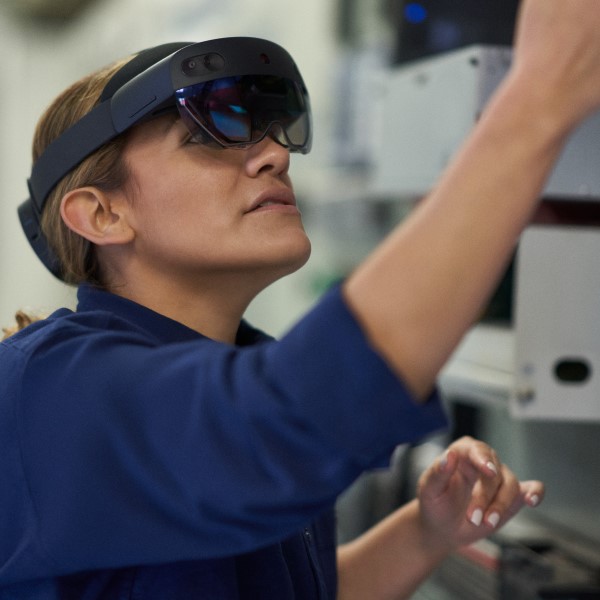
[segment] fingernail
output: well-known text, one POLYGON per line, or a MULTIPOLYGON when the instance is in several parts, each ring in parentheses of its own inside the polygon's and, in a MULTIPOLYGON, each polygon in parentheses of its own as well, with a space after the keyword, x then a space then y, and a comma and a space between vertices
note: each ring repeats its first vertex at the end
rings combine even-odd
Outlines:
POLYGON ((447 453, 444 453, 439 462, 440 468, 443 470, 447 466, 448 462, 448 458, 447 453))
POLYGON ((490 514, 487 520, 490 525, 495 529, 498 525, 500 521, 500 517, 499 513, 495 512, 492 512, 494 513, 490 514))
POLYGON ((472 514, 470 520, 471 523, 476 526, 480 526, 483 518, 483 513, 481 509, 476 509, 472 514))
POLYGON ((498 473, 496 466, 492 461, 488 461, 486 464, 487 467, 496 474, 498 473))
POLYGON ((534 507, 538 505, 540 501, 539 495, 535 494, 531 496, 529 500, 530 506, 534 507))

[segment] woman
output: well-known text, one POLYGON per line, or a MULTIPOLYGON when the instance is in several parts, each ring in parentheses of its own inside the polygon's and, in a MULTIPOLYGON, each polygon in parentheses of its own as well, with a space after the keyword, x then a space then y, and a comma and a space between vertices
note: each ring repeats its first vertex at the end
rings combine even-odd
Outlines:
MULTIPOLYGON (((544 493, 541 482, 519 482, 486 444, 461 439, 421 477, 418 498, 335 555, 331 509, 336 496, 364 469, 384 462, 397 443, 414 440, 444 424, 433 389, 435 376, 489 294, 570 131, 600 104, 600 17, 594 0, 527 0, 521 13, 514 66, 466 145, 426 202, 364 263, 280 341, 274 343, 241 320, 248 303, 265 285, 303 265, 310 250, 295 203, 288 172, 290 150, 308 150, 308 129, 296 138, 298 119, 307 113, 301 85, 284 87, 294 98, 276 125, 256 124, 236 140, 231 125, 204 122, 196 91, 168 100, 160 112, 132 124, 101 121, 116 132, 96 148, 76 127, 95 106, 119 106, 135 73, 117 66, 84 79, 60 97, 41 120, 33 147, 38 173, 31 181, 33 206, 21 213, 26 230, 39 215, 54 256, 39 245, 40 255, 67 281, 80 284, 78 312, 62 310, 14 335, 0 346, 3 458, 0 597, 39 598, 406 598, 451 550, 491 533, 525 505, 537 505, 544 493), (60 135, 69 142, 50 160, 47 146, 60 135), (91 147, 75 160, 80 145, 91 147)), ((229 107, 228 119, 242 115, 248 106, 220 99, 222 79, 212 75, 209 100, 229 107)), ((164 54, 131 61, 156 73, 164 54)), ((275 110, 262 94, 251 91, 255 110, 275 110)), ((224 66, 209 52, 201 62, 209 71, 224 66)))

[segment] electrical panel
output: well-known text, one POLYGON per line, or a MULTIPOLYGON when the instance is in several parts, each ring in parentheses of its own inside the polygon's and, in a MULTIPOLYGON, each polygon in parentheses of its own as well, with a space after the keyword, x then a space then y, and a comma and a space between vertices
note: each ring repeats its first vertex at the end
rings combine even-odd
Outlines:
POLYGON ((512 414, 517 417, 529 419, 592 420, 600 421, 600 270, 598 266, 600 255, 600 227, 532 226, 522 236, 518 252, 515 304, 514 343, 515 360, 514 373, 514 389, 510 402, 512 414))
MULTIPOLYGON (((373 159, 373 171, 370 189, 373 196, 413 200, 429 192, 481 115, 490 97, 506 75, 511 63, 512 51, 510 47, 477 45, 387 70, 381 77, 374 128, 373 159)), ((562 153, 544 192, 546 198, 586 200, 600 200, 600 143, 600 113, 588 119, 573 135, 562 153)))

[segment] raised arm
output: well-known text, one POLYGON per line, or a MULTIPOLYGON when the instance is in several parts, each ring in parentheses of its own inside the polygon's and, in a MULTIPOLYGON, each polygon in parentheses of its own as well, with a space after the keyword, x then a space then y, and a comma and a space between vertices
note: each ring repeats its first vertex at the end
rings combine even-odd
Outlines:
POLYGON ((476 318, 502 272, 520 233, 527 224, 544 184, 570 132, 600 104, 600 6, 597 0, 526 0, 521 8, 513 65, 507 77, 490 102, 475 129, 431 194, 395 232, 348 278, 343 289, 346 300, 374 346, 419 397, 424 397, 433 384, 435 377, 464 333, 476 318))

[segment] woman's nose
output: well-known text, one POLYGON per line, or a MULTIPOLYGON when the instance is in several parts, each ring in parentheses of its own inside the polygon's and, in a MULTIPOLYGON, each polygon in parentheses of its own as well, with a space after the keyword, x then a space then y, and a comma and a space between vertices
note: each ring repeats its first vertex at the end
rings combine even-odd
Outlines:
POLYGON ((265 172, 271 172, 271 174, 276 176, 288 173, 290 162, 290 151, 279 143, 268 134, 264 139, 248 148, 246 160, 246 170, 248 174, 253 177, 265 172))

